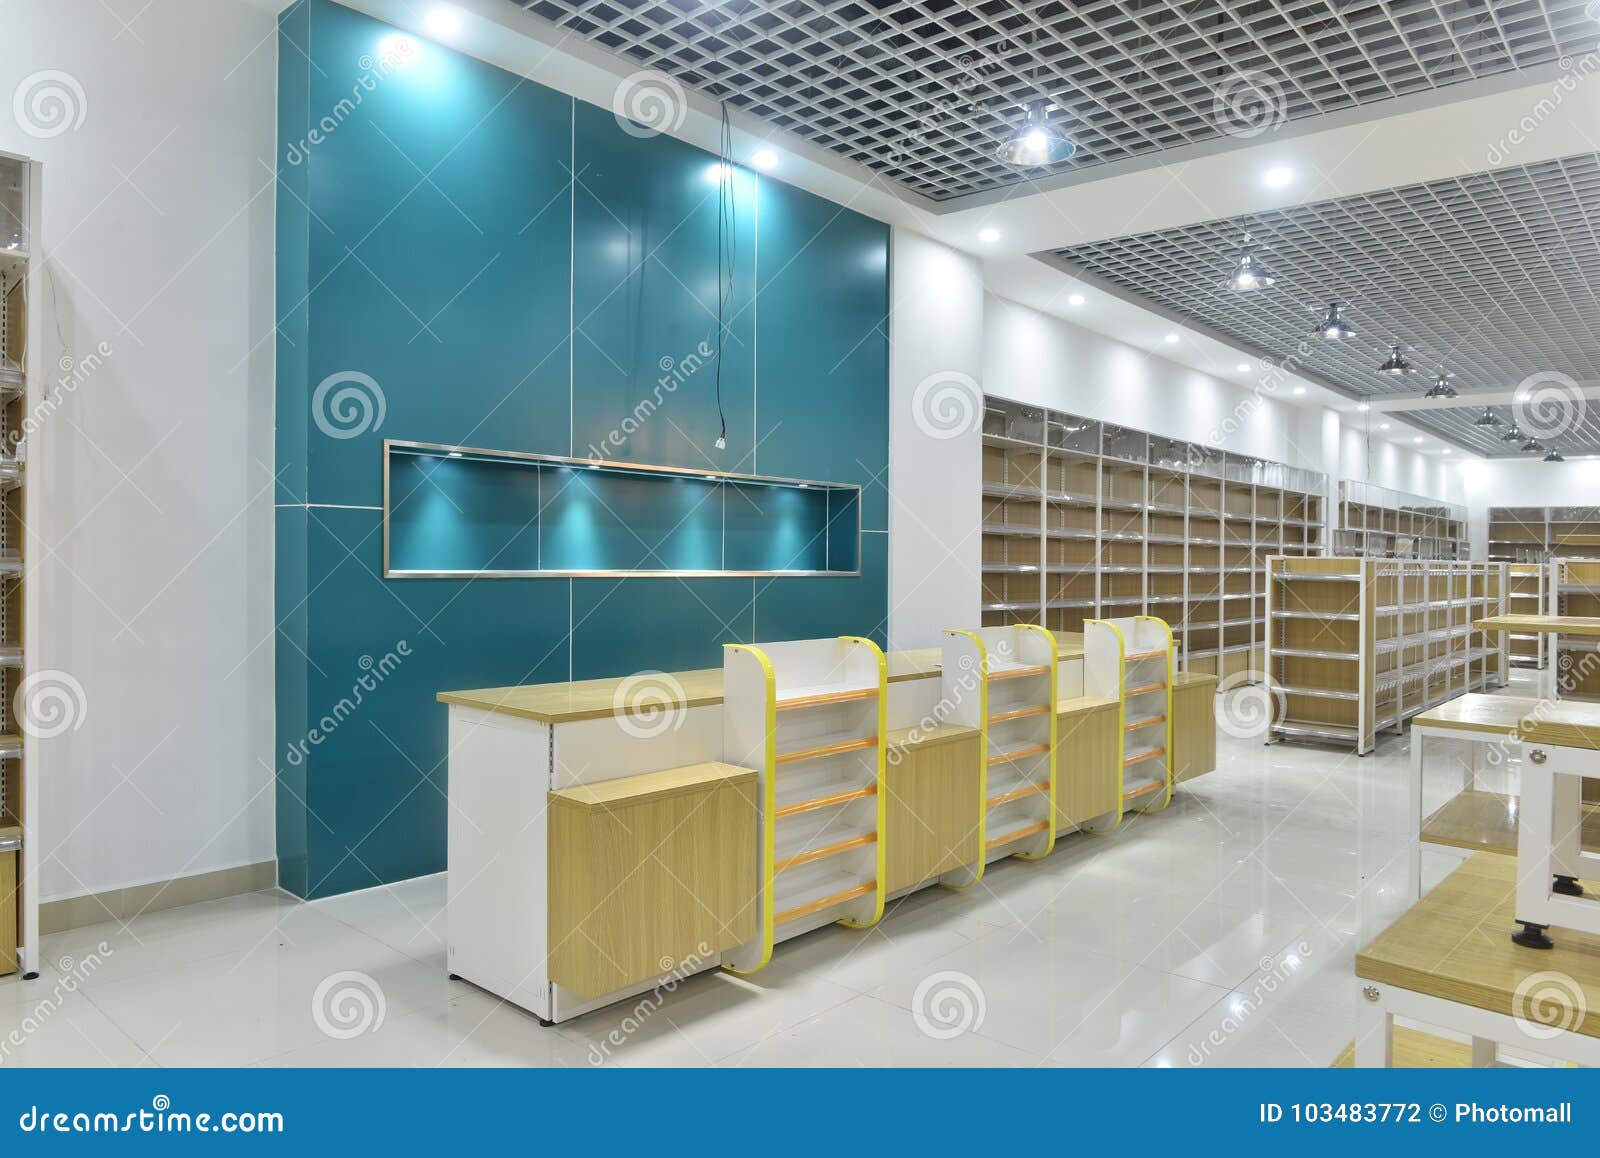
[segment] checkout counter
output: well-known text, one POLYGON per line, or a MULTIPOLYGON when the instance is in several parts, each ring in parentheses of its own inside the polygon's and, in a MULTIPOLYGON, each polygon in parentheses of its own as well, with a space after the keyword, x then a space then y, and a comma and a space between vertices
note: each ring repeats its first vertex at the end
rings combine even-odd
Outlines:
POLYGON ((946 647, 884 654, 868 640, 851 638, 728 646, 724 668, 439 694, 449 711, 448 954, 450 972, 528 1010, 549 1025, 713 967, 754 973, 782 941, 827 923, 872 926, 893 898, 935 884, 964 888, 999 856, 1047 856, 1059 834, 1115 827, 1126 808, 1164 806, 1176 784, 1215 766, 1214 677, 1177 674, 1171 654, 1153 665, 1166 671, 1166 700, 1146 694, 1140 712, 1165 715, 1161 760, 1167 790, 1134 803, 1123 798, 1129 717, 1119 690, 1127 681, 1086 669, 1084 637, 1011 626, 948 634, 946 647))

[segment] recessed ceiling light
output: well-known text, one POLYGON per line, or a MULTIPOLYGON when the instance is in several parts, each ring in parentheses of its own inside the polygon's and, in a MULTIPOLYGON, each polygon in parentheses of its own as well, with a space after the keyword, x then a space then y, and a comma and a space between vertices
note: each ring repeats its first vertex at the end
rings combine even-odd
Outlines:
POLYGON ((1001 235, 998 229, 991 227, 985 227, 979 230, 978 236, 980 241, 989 244, 996 242, 1000 239, 1001 235))
POLYGON ((1425 439, 1421 436, 1414 436, 1413 442, 1418 444, 1422 443, 1425 439))
POLYGON ((1293 393, 1298 396, 1306 394, 1306 388, 1303 386, 1295 386, 1293 389, 1293 393))
POLYGON ((1361 412, 1366 412, 1370 411, 1370 405, 1366 403, 1359 403, 1357 409, 1361 412))
POLYGON ((1442 450, 1441 454, 1448 455, 1452 453, 1452 448, 1447 447, 1442 450))
POLYGON ((1080 306, 1084 304, 1086 299, 1083 294, 1075 293, 1068 296, 1068 304, 1074 306, 1080 306))
POLYGON ((1249 362, 1240 362, 1236 368, 1237 372, 1242 373, 1247 373, 1251 371, 1252 368, 1249 362))
POLYGON ((458 34, 462 26, 460 15, 456 10, 448 5, 440 4, 430 9, 424 19, 424 27, 430 36, 449 38, 458 34))
POLYGON ((1294 180, 1294 171, 1286 166, 1275 166, 1266 170, 1262 179, 1267 188, 1280 189, 1287 187, 1294 180))
POLYGON ((1163 339, 1166 344, 1176 344, 1179 340, 1179 335, 1175 332, 1167 333, 1163 339))
POLYGON ((1390 424, 1386 423, 1381 423, 1378 428, 1381 431, 1385 431, 1390 429, 1390 424))
POLYGON ((770 148, 760 148, 753 153, 751 159, 753 165, 763 171, 770 171, 777 166, 779 158, 777 152, 770 148))

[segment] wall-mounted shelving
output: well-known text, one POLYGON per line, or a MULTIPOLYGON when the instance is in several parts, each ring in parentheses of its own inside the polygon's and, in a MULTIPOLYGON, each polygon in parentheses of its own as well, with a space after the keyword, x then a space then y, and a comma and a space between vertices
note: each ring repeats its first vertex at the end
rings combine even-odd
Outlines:
POLYGON ((37 319, 30 317, 29 283, 30 239, 36 233, 31 215, 36 194, 36 173, 30 163, 0 154, 0 973, 37 970, 37 849, 30 837, 37 829, 34 813, 37 795, 29 781, 31 772, 15 708, 16 693, 25 673, 23 549, 26 525, 26 448, 23 439, 30 359, 30 333, 37 328, 37 319))
POLYGON ((1555 556, 1579 560, 1600 558, 1600 507, 1490 507, 1488 513, 1488 555, 1491 560, 1524 563, 1543 563, 1555 556))
POLYGON ((1223 675, 1263 668, 1265 568, 1268 555, 1320 555, 1325 549, 1324 475, 995 397, 987 397, 983 430, 982 620, 985 627, 1027 622, 1066 632, 1082 632, 1086 620, 1152 615, 1171 623, 1185 669, 1223 675))
POLYGON ((385 578, 474 578, 858 576, 861 562, 860 486, 854 485, 393 440, 384 441, 383 553, 385 578))
POLYGON ((1333 553, 1342 556, 1436 560, 1464 560, 1470 557, 1466 507, 1354 480, 1340 480, 1333 553))
POLYGON ((1410 716, 1452 697, 1506 683, 1509 654, 1501 637, 1474 628, 1475 621, 1505 612, 1509 579, 1507 564, 1341 557, 1271 559, 1267 605, 1269 636, 1268 668, 1274 701, 1273 737, 1349 744, 1361 755, 1371 750, 1382 730, 1400 731, 1410 716))

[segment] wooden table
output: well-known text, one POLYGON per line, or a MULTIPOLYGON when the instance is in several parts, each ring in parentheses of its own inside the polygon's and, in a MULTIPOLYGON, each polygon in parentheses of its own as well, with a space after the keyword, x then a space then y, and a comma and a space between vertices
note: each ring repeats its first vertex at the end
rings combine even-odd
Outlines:
MULTIPOLYGON (((1600 617, 1506 614, 1476 621, 1474 625, 1481 630, 1525 634, 1564 635, 1591 637, 1600 637, 1600 617)), ((1545 698, 1553 700, 1558 698, 1558 685, 1559 664, 1555 649, 1550 648, 1550 660, 1540 672, 1540 694, 1545 698)))
MULTIPOLYGON (((1505 759, 1523 757, 1530 745, 1593 750, 1600 749, 1600 705, 1575 701, 1558 701, 1470 692, 1420 714, 1412 722, 1410 805, 1411 821, 1419 837, 1410 858, 1410 895, 1421 897, 1421 856, 1423 843, 1471 851, 1516 852, 1518 796, 1481 788, 1476 780, 1479 764, 1476 745, 1464 773, 1462 791, 1437 810, 1424 814, 1425 754, 1430 740, 1449 739, 1500 749, 1505 759)), ((1600 841, 1600 812, 1585 805, 1578 820, 1591 841, 1600 841)))
POLYGON ((1503 932, 1516 913, 1517 861, 1499 854, 1479 852, 1359 952, 1355 968, 1359 990, 1356 1065, 1377 1068, 1392 1065, 1394 1018, 1401 1017, 1470 1036, 1474 1065, 1494 1065, 1499 1046, 1508 1045, 1588 1066, 1600 1065, 1600 935, 1562 930, 1557 948, 1547 953, 1512 945, 1503 932))

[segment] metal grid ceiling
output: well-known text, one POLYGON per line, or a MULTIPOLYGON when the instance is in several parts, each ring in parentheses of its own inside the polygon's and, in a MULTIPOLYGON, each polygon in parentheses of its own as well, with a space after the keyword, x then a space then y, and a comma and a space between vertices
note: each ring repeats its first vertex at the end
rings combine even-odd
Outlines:
POLYGON ((1017 169, 994 158, 993 147, 1018 122, 1021 103, 1044 95, 1057 104, 1079 152, 1055 171, 1083 168, 1217 137, 1227 131, 1226 101, 1245 77, 1267 103, 1265 126, 1553 61, 1569 52, 1593 48, 1598 31, 1582 0, 1210 0, 1072 3, 989 0, 509 0, 522 8, 859 162, 937 201, 1044 176, 1048 169, 1017 169))
MULTIPOLYGON (((1376 373, 1391 340, 1403 343, 1410 363, 1431 375, 1441 366, 1457 376, 1457 390, 1508 390, 1533 373, 1555 371, 1586 384, 1600 377, 1600 156, 1593 154, 1092 243, 1058 252, 1070 265, 1211 328, 1273 360, 1293 358, 1301 371, 1363 395, 1392 394, 1419 396, 1428 384, 1421 374, 1398 380, 1376 373), (1240 295, 1222 285, 1248 231, 1276 286, 1240 295), (1310 336, 1332 299, 1345 303, 1344 318, 1357 331, 1354 338, 1332 342, 1310 336)), ((1482 410, 1440 408, 1406 412, 1405 417, 1482 454, 1508 453, 1496 430, 1486 435, 1471 422, 1482 410)), ((1579 430, 1555 440, 1564 452, 1600 452, 1600 405, 1591 405, 1579 430)))

